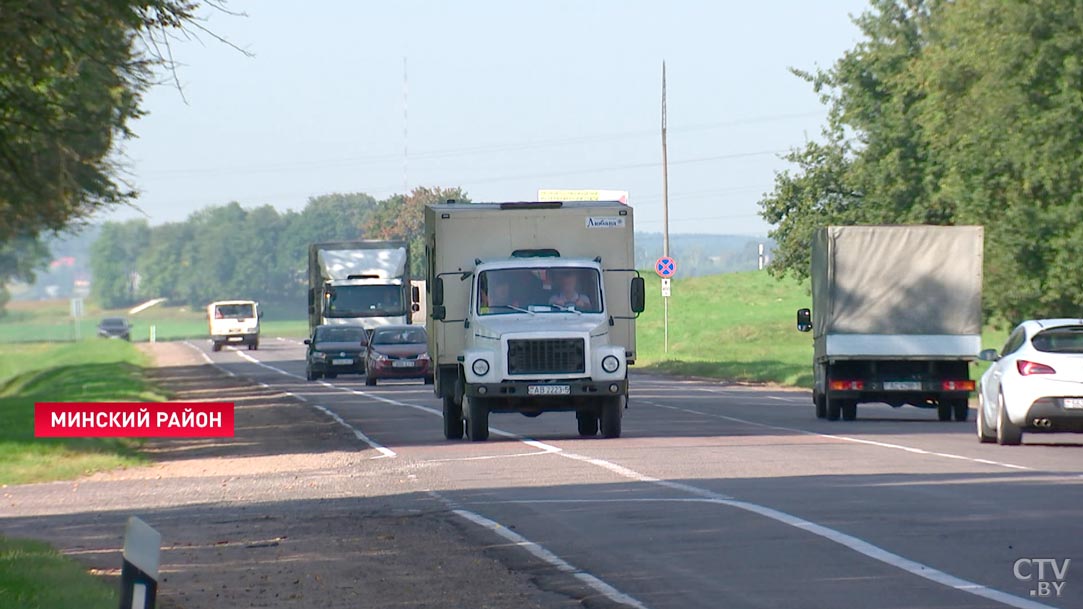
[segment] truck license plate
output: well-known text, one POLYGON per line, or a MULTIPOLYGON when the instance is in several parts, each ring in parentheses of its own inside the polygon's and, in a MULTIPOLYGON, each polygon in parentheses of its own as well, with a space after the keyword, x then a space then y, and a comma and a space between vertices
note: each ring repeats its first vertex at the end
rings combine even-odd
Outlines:
POLYGON ((396 360, 392 362, 392 366, 396 368, 403 368, 414 367, 415 363, 413 360, 396 360))
POLYGON ((1069 409, 1083 409, 1083 398, 1065 398, 1063 402, 1064 408, 1069 409))
POLYGON ((570 395, 570 385, 547 385, 532 385, 528 386, 528 395, 570 395))
POLYGON ((333 359, 332 362, 333 365, 340 366, 352 365, 354 363, 352 359, 347 358, 345 359, 333 359))
POLYGON ((884 391, 918 391, 922 390, 922 383, 919 381, 890 381, 884 383, 884 391))

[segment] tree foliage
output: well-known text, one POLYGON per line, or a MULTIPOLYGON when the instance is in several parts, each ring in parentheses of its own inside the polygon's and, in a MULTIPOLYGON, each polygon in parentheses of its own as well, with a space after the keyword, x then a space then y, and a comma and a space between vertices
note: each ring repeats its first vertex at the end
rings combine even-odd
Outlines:
POLYGON ((49 251, 42 241, 35 236, 24 234, 5 241, 0 241, 0 316, 4 316, 4 308, 10 297, 7 284, 12 281, 33 282, 36 268, 49 259, 49 251))
POLYGON ((372 239, 405 240, 410 243, 411 263, 411 273, 415 276, 424 276, 426 266, 424 240, 424 210, 427 205, 444 203, 451 199, 461 203, 471 203, 466 194, 461 188, 418 187, 405 196, 397 195, 379 203, 375 208, 365 225, 366 234, 372 239))
POLYGON ((830 111, 820 138, 786 155, 795 168, 777 174, 773 191, 761 201, 762 216, 776 226, 770 235, 778 242, 774 272, 807 275, 810 235, 817 227, 832 224, 885 223, 980 224, 986 226, 985 301, 989 311, 1007 320, 1044 316, 1078 315, 1083 303, 1083 269, 1076 263, 1083 251, 1083 92, 1083 4, 1078 2, 1003 0, 878 0, 856 21, 864 38, 829 69, 797 74, 810 82, 830 111))
POLYGON ((114 0, 95 2, 72 0, 0 0, 0 243, 20 234, 36 234, 44 230, 57 231, 103 207, 129 200, 135 193, 121 180, 111 154, 118 139, 130 137, 129 121, 140 116, 141 95, 152 82, 154 67, 168 63, 158 45, 167 42, 167 34, 192 22, 195 3, 188 0, 114 0))

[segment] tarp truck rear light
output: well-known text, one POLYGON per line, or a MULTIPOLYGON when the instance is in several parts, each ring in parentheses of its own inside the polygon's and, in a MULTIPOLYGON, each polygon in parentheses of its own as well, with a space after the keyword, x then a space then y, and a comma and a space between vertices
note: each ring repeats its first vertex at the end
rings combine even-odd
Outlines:
POLYGON ((859 391, 864 390, 864 381, 860 380, 834 380, 830 382, 830 389, 836 391, 859 391))
POLYGON ((946 380, 942 382, 942 390, 947 391, 975 391, 975 381, 971 380, 946 380))

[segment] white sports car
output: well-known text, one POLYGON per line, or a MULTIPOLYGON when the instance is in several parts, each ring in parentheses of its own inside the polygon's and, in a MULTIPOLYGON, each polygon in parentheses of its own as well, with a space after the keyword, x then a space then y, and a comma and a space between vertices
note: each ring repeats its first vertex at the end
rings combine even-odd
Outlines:
POLYGON ((996 442, 1006 445, 1021 444, 1023 431, 1044 432, 1070 432, 1083 433, 1083 319, 1049 319, 1025 321, 1014 329, 1001 352, 991 349, 982 351, 980 359, 995 362, 982 377, 978 388, 979 400, 976 432, 981 442, 996 442))

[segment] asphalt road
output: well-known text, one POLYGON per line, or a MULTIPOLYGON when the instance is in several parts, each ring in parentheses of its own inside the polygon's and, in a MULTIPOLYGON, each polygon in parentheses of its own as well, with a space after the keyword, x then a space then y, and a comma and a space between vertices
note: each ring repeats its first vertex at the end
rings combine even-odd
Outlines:
POLYGON ((370 456, 357 466, 406 481, 394 487, 430 503, 437 499, 485 535, 558 566, 615 603, 658 609, 700 607, 865 607, 874 608, 1083 607, 1083 436, 1026 436, 1024 447, 979 445, 972 423, 940 423, 932 410, 862 405, 855 423, 815 420, 808 393, 634 375, 622 439, 579 439, 571 412, 531 418, 510 414, 492 416, 493 436, 489 442, 445 441, 432 388, 417 383, 395 382, 368 389, 359 377, 343 377, 327 382, 305 382, 302 346, 294 340, 265 340, 260 350, 211 352, 206 344, 192 343, 215 366, 291 394, 350 428, 370 456))

